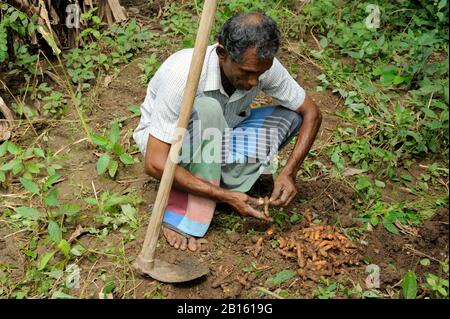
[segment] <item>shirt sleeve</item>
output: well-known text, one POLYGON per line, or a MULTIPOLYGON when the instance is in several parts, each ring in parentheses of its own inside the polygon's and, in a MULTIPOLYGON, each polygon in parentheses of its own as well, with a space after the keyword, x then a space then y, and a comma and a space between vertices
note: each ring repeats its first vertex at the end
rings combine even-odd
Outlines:
POLYGON ((175 132, 181 106, 182 98, 187 76, 182 76, 183 72, 176 72, 172 69, 165 67, 161 67, 154 76, 148 85, 146 97, 141 105, 141 115, 140 122, 132 135, 140 151, 145 155, 149 134, 158 139, 166 143, 171 143, 175 132))
POLYGON ((152 111, 149 122, 150 124, 148 131, 151 135, 164 142, 171 143, 175 132, 180 111, 184 88, 186 84, 186 79, 184 76, 180 76, 180 73, 167 69, 164 75, 164 82, 158 84, 159 88, 156 94, 152 111))
POLYGON ((275 58, 272 67, 264 74, 263 74, 261 79, 263 92, 268 95, 279 101, 281 105, 294 111, 303 104, 305 97, 305 91, 292 77, 283 65, 279 62, 277 58, 275 58))

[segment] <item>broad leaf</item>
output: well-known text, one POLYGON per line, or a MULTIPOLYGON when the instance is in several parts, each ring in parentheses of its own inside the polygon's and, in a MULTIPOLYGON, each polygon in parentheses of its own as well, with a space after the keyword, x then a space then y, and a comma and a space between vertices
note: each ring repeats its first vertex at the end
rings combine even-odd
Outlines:
POLYGON ((15 207, 15 212, 19 215, 25 218, 28 218, 33 220, 37 220, 41 218, 42 216, 42 215, 37 209, 29 207, 25 207, 24 206, 16 208, 15 207))
POLYGON ((39 260, 38 265, 38 270, 42 270, 45 269, 46 266, 52 257, 54 256, 55 252, 55 251, 51 252, 46 252, 43 257, 39 260))
POLYGON ((120 155, 120 158, 121 162, 127 165, 131 165, 135 163, 135 162, 134 158, 130 155, 126 153, 124 153, 120 155))
POLYGON ((67 259, 69 256, 70 248, 70 244, 65 240, 64 239, 59 242, 58 247, 67 259))
POLYGON ((103 136, 97 135, 93 134, 95 135, 91 135, 91 141, 98 146, 102 147, 106 147, 109 143, 109 141, 105 138, 103 136))
POLYGON ((103 175, 108 167, 110 160, 110 158, 108 154, 104 154, 98 159, 96 167, 98 175, 103 175))
POLYGON ((120 136, 120 130, 118 122, 114 122, 111 127, 111 130, 109 136, 109 140, 111 144, 115 144, 118 143, 120 136))
POLYGON ((289 280, 295 276, 295 272, 294 271, 290 269, 286 269, 277 273, 275 276, 268 279, 267 278, 266 285, 271 286, 277 286, 284 282, 289 280))
POLYGON ((415 275, 414 272, 410 271, 405 274, 402 285, 403 291, 403 295, 405 299, 415 299, 417 294, 417 280, 415 275))
POLYGON ((58 244, 61 240, 61 231, 58 223, 52 220, 49 223, 48 227, 48 231, 50 240, 56 244, 58 244))
POLYGON ((113 160, 114 161, 110 161, 108 169, 109 175, 112 177, 114 177, 117 171, 118 167, 118 162, 113 160))

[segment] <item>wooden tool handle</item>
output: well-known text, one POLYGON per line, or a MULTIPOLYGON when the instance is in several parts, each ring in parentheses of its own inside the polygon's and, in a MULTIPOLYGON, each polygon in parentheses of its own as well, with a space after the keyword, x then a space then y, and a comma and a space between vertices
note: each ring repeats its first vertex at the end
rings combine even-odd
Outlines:
MULTIPOLYGON (((217 0, 206 0, 204 5, 196 40, 186 85, 182 101, 180 114, 177 125, 178 129, 186 129, 189 122, 205 56, 207 46, 212 27, 217 4, 217 0)), ((148 267, 153 267, 154 256, 157 242, 163 218, 163 214, 167 204, 169 195, 173 182, 176 167, 184 135, 173 141, 165 165, 159 188, 148 227, 142 250, 138 258, 141 263, 149 263, 148 267)))

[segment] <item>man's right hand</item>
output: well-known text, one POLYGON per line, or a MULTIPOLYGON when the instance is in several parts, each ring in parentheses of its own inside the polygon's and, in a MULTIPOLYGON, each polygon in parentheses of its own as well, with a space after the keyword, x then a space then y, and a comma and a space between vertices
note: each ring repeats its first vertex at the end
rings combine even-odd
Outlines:
POLYGON ((234 208, 240 215, 245 216, 250 216, 267 221, 273 222, 273 218, 265 215, 263 211, 264 201, 262 198, 257 199, 246 194, 241 192, 235 191, 230 191, 227 195, 225 202, 234 208))

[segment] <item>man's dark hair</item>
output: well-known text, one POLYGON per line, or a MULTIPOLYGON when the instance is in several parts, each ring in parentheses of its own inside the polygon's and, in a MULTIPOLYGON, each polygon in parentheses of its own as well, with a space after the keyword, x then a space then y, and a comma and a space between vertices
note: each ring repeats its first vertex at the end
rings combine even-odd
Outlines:
POLYGON ((217 35, 218 42, 223 45, 226 51, 236 63, 242 62, 242 58, 245 51, 249 48, 256 48, 258 57, 261 60, 273 59, 280 45, 280 32, 275 21, 268 16, 262 13, 249 13, 245 14, 239 14, 234 16, 227 21, 217 35))

